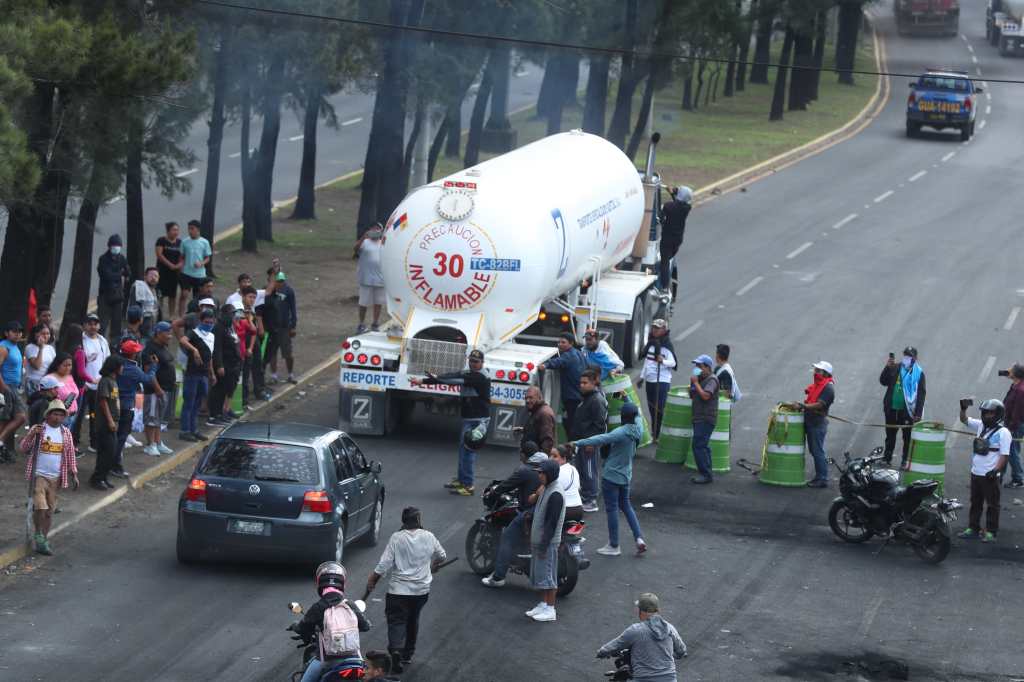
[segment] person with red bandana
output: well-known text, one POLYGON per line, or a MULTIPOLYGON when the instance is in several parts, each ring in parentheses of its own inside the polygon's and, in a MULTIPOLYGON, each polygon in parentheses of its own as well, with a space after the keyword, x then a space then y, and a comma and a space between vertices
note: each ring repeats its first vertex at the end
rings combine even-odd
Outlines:
POLYGON ((825 441, 828 425, 827 418, 829 409, 835 399, 833 368, 829 362, 820 361, 813 364, 814 374, 813 382, 805 389, 806 400, 799 406, 804 413, 804 423, 807 446, 813 458, 815 470, 814 478, 806 483, 809 488, 828 488, 828 466, 825 447, 825 441))

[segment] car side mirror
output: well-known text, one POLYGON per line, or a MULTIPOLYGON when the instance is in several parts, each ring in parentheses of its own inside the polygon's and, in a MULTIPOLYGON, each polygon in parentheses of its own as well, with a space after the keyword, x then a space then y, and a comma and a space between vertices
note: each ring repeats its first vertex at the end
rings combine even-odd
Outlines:
POLYGON ((984 93, 985 91, 983 87, 975 87, 974 92, 978 94, 984 93))
POLYGON ((370 470, 375 474, 380 474, 382 470, 382 463, 374 461, 370 465, 370 470))

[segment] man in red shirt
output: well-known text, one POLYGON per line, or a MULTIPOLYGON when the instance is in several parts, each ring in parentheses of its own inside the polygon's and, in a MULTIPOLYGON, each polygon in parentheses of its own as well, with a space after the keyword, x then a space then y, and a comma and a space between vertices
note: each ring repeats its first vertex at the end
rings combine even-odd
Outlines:
POLYGON ((1010 431, 1013 438, 1010 447, 1009 463, 1011 472, 1011 480, 1005 484, 1005 488, 1019 488, 1024 487, 1024 468, 1020 458, 1021 440, 1024 435, 1024 365, 1018 363, 1010 367, 1006 374, 1012 383, 1003 401, 1006 409, 1005 424, 1010 431))

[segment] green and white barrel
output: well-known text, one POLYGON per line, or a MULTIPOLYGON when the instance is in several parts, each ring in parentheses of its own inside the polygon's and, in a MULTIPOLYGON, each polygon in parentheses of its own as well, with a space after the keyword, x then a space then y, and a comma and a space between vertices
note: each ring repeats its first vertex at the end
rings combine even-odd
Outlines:
POLYGON ((609 431, 621 425, 620 411, 624 401, 617 397, 617 394, 624 393, 628 396, 630 401, 638 406, 643 432, 643 436, 639 447, 643 447, 652 443, 653 439, 649 422, 640 402, 639 396, 628 375, 615 375, 602 382, 602 390, 605 394, 608 404, 608 427, 609 431))
MULTIPOLYGON (((712 472, 722 473, 731 471, 730 452, 731 426, 731 411, 732 401, 724 392, 719 398, 715 428, 711 436, 710 443, 712 462, 712 472)), ((686 467, 693 470, 697 469, 694 457, 688 457, 686 461, 686 467)))
POLYGON ((773 409, 765 444, 762 468, 758 478, 764 484, 795 487, 805 485, 805 440, 804 415, 800 412, 780 405, 773 409))
POLYGON ((667 399, 666 406, 655 457, 656 461, 673 464, 682 464, 687 458, 691 450, 692 438, 692 401, 685 386, 679 386, 670 389, 667 399))
POLYGON ((914 481, 924 479, 931 479, 939 482, 938 494, 942 493, 944 484, 946 432, 941 422, 928 422, 922 421, 914 425, 912 430, 911 445, 907 469, 901 472, 901 484, 907 485, 914 481))

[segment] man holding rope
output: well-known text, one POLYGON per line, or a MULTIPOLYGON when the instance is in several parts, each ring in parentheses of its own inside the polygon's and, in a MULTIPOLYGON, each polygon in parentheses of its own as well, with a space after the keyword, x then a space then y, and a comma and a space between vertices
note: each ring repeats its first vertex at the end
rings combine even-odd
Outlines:
POLYGON ((805 413, 804 423, 807 445, 814 460, 815 474, 814 478, 806 483, 809 488, 828 488, 828 466, 825 447, 825 442, 828 426, 828 412, 835 399, 833 368, 829 362, 820 361, 813 364, 814 378, 811 384, 805 389, 806 399, 800 406, 801 411, 805 413))

